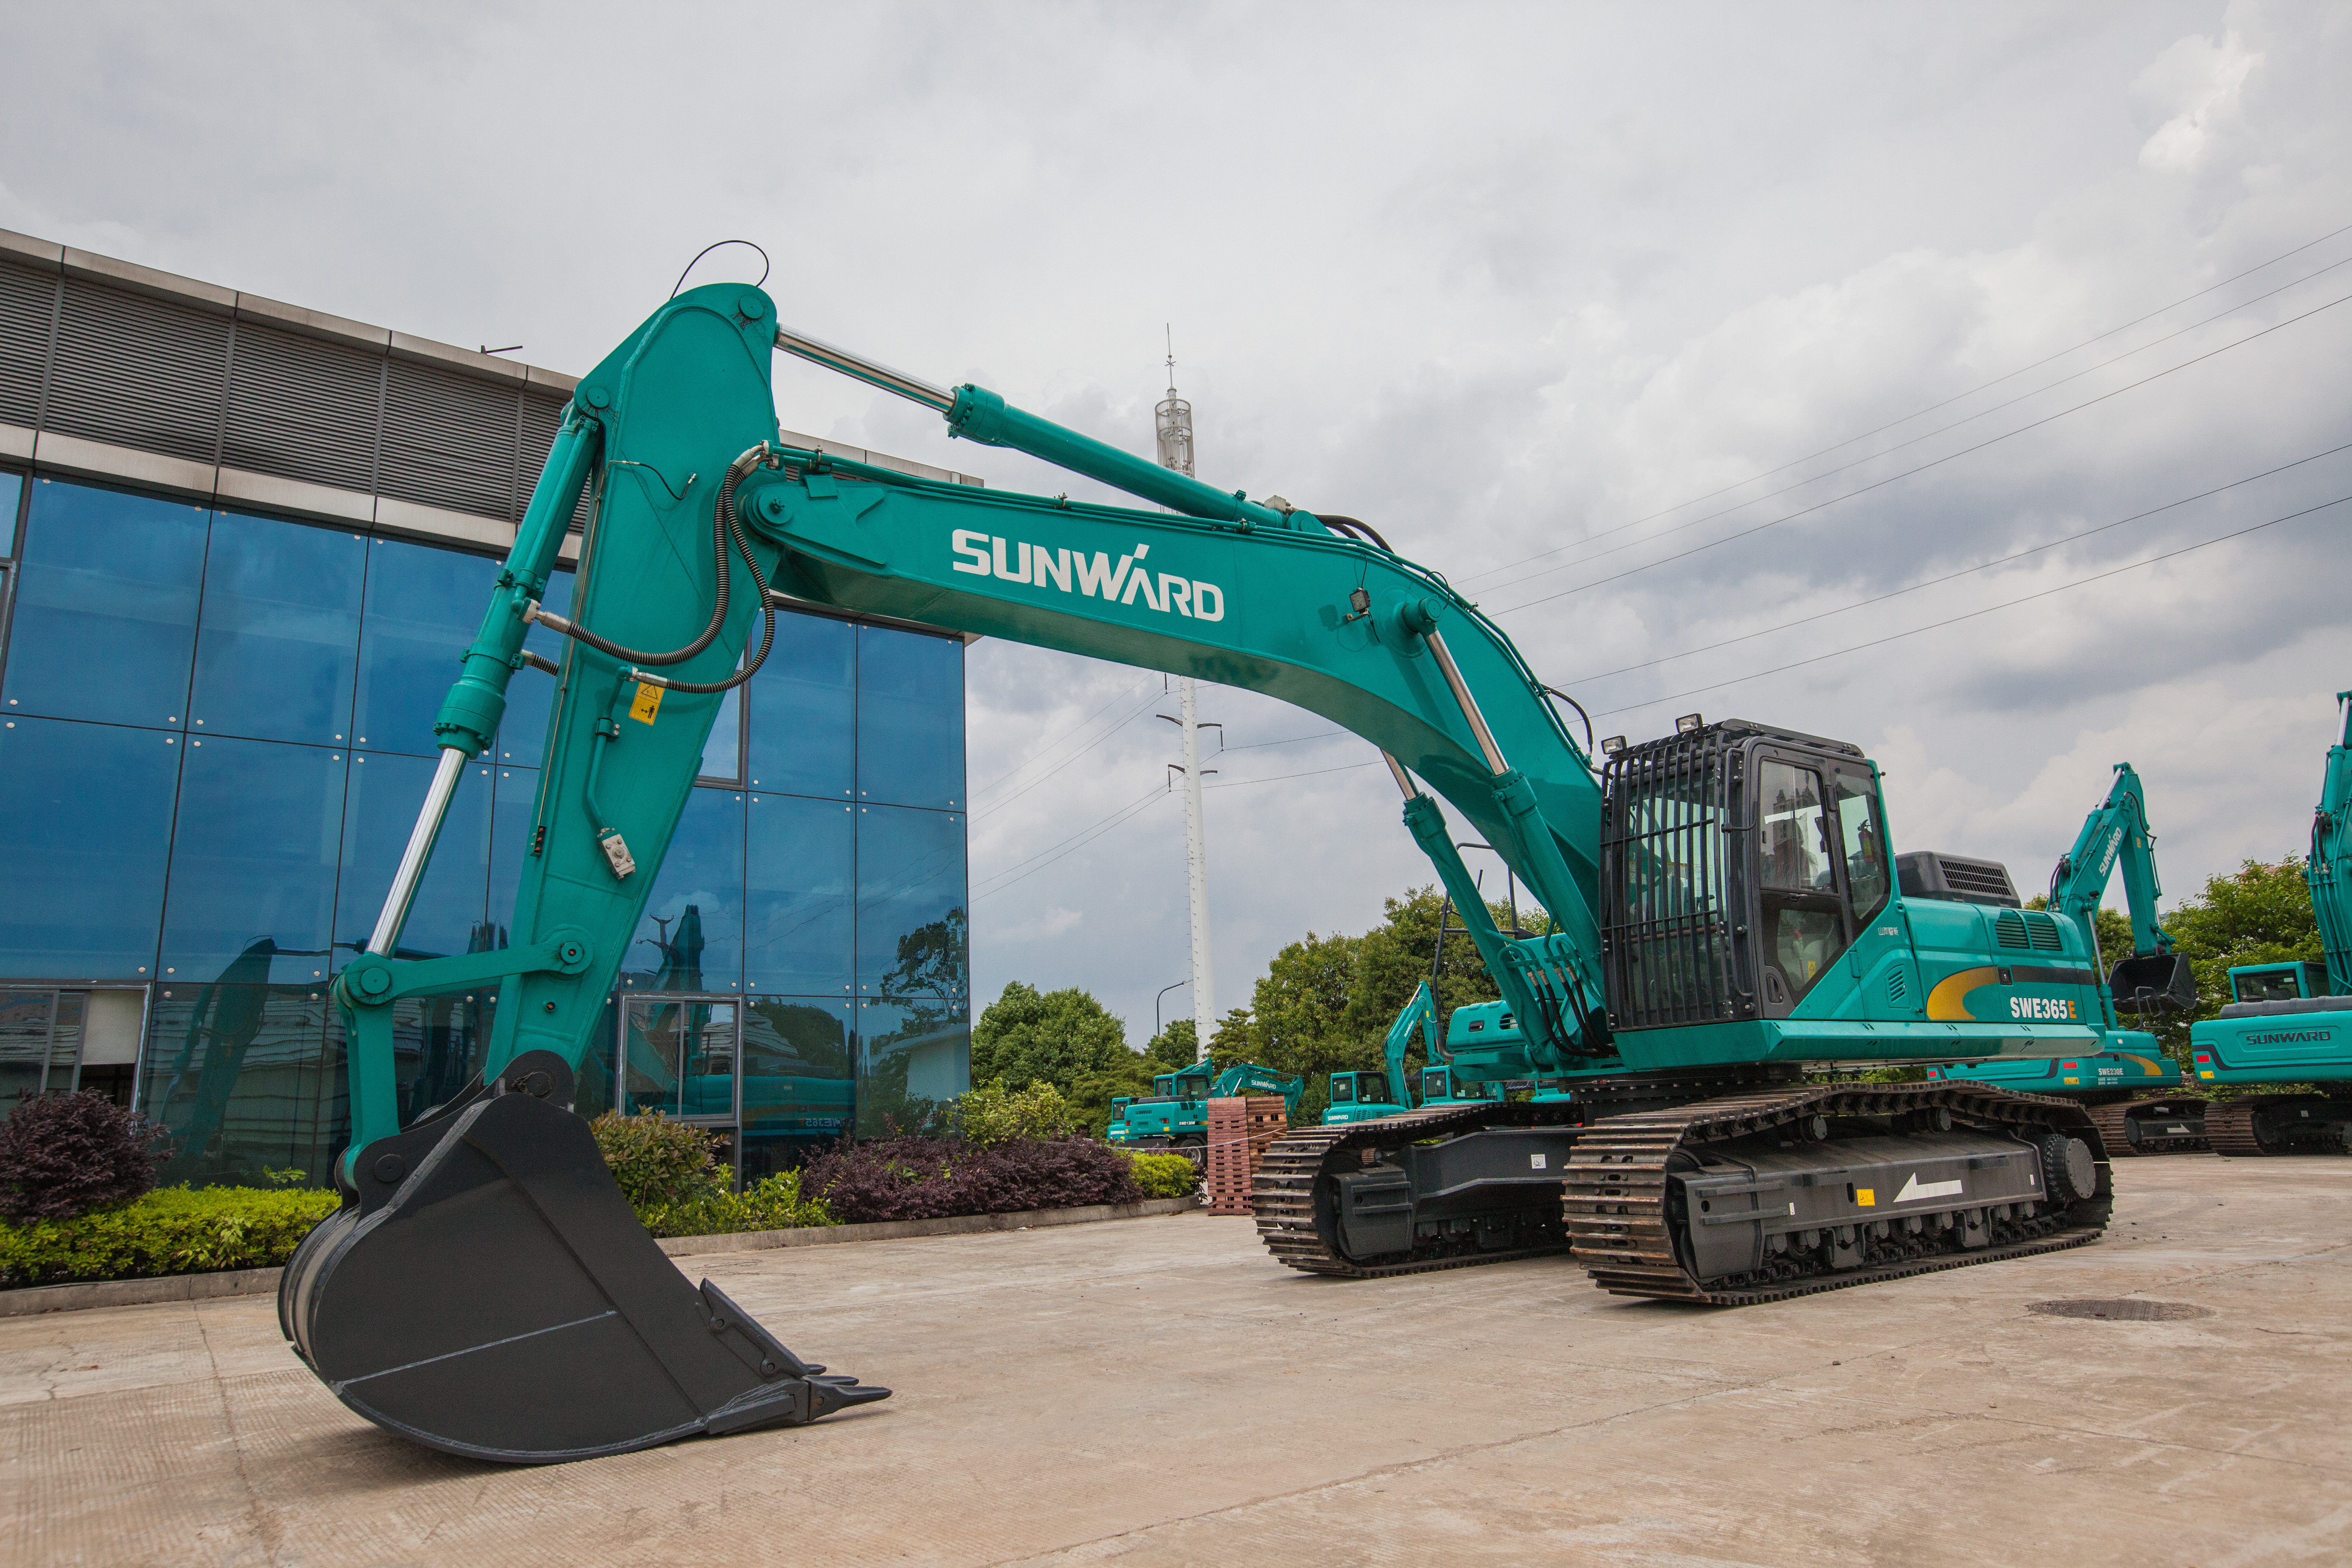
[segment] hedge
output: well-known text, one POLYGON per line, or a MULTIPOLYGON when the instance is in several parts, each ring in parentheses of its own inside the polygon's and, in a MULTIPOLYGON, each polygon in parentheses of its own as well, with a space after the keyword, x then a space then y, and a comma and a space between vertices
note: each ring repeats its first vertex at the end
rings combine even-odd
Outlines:
POLYGON ((340 1207, 340 1194, 331 1190, 268 1190, 236 1187, 189 1188, 184 1185, 153 1190, 122 1206, 93 1210, 74 1218, 0 1226, 0 1286, 17 1287, 71 1281, 146 1278, 283 1266, 312 1226, 340 1207))
POLYGON ((1085 1137, 1014 1141, 986 1148, 951 1140, 903 1136, 857 1144, 823 1154, 804 1170, 803 1189, 817 1195, 840 1220, 853 1223, 946 1217, 1140 1201, 1146 1194, 1126 1159, 1104 1143, 1085 1137))

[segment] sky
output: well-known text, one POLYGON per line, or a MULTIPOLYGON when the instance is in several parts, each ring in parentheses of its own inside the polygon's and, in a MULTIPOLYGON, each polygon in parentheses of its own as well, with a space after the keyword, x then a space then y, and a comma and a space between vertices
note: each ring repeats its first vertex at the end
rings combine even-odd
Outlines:
MULTIPOLYGON (((1892 6, 1352 5, 521 5, 15 6, 0 16, 0 56, 28 63, 0 99, 0 226, 325 310, 579 372, 635 327, 704 244, 740 237, 765 247, 783 321, 940 383, 974 382, 1092 436, 1148 453, 1171 334, 1205 480, 1365 521, 1477 601, 1606 735, 1657 736, 1681 713, 1745 717, 1859 743, 1884 766, 1895 846, 1997 858, 2033 893, 2124 760, 2144 777, 2168 900, 2248 858, 2300 856, 2352 655, 2352 10, 2321 4, 1892 6)), ((974 987, 983 1004, 1012 980, 1092 990, 1142 1043, 1190 964, 1181 798, 1164 792, 1176 700, 1154 673, 985 640, 968 655, 974 987)), ((1212 686, 1201 700, 1224 744, 1206 804, 1216 1011, 1238 1005, 1285 942, 1378 923, 1384 898, 1432 881, 1370 744, 1268 698, 1212 686)), ((807 366, 778 363, 783 425, 978 474, 997 487, 1118 498, 1018 455, 951 442, 935 415, 807 366)), ((697 280, 757 277, 758 258, 734 248, 702 262, 697 280)))

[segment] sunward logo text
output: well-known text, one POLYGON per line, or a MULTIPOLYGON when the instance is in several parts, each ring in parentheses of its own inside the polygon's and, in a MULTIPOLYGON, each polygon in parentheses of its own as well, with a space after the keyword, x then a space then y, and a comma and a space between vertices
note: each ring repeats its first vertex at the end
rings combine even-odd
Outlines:
POLYGON ((1154 573, 1142 565, 1150 547, 1143 542, 1113 563, 1107 551, 1090 556, 1062 546, 1053 550, 969 530, 957 530, 952 536, 953 571, 1096 597, 1125 605, 1141 602, 1153 611, 1210 621, 1220 621, 1224 616, 1224 595, 1220 585, 1164 572, 1154 573))

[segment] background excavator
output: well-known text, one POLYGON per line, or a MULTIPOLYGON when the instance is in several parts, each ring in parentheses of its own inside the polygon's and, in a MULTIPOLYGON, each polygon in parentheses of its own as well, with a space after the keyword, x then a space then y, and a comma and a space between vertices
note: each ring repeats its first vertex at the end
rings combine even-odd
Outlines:
POLYGON ((300 1355, 352 1409, 422 1442, 496 1460, 544 1461, 809 1419, 886 1394, 801 1361, 709 1283, 691 1289, 633 1218, 570 1102, 572 1084, 683 807, 720 700, 768 657, 776 605, 803 601, 1021 641, 1266 692, 1341 724, 1378 746, 1403 798, 1405 826, 1432 860, 1501 995, 1448 1020, 1456 1083, 1549 1079, 1557 1099, 1430 1107, 1371 1122, 1294 1131, 1266 1152, 1255 1200, 1260 1235, 1280 1261, 1311 1272, 1372 1277, 1570 1247, 1603 1288, 1636 1295, 1732 1305, 2092 1242, 2112 1205, 2101 1140, 2082 1106, 1973 1083, 1807 1084, 1807 1063, 2066 1056, 2097 1048, 2094 946, 2073 916, 2031 913, 2033 967, 2011 967, 1990 908, 1906 898, 1896 885, 1878 772, 1856 746, 1763 723, 1685 719, 1660 741, 1607 743, 1598 773, 1516 647, 1475 606, 1362 523, 1216 489, 1020 411, 978 385, 947 390, 782 328, 761 289, 713 284, 669 300, 579 383, 436 732, 442 759, 366 949, 334 983, 347 1033, 352 1144, 337 1163, 347 1203, 308 1237, 283 1277, 280 1322, 300 1355), (509 681, 528 668, 559 682, 509 948, 412 963, 392 954, 461 768, 498 729, 509 681), (779 348, 932 408, 957 437, 1020 449, 1168 510, 1110 507, 936 482, 780 444, 769 369, 779 348), (481 1085, 405 1128, 394 1090, 390 1005, 398 997, 494 983, 502 987, 481 1085), (1507 937, 1488 916, 1439 798, 1507 863, 1550 917, 1542 936, 1507 937), (569 616, 541 603, 583 489, 592 498, 569 616), (560 664, 523 648, 533 623, 568 638, 560 664))
POLYGON ((2193 1068, 2200 1084, 2309 1084, 2311 1091, 2252 1094, 2216 1102, 2208 1109, 2205 1130, 2216 1152, 2239 1156, 2294 1152, 2343 1152, 2352 1142, 2352 692, 2337 693, 2343 728, 2327 755, 2321 796, 2314 816, 2305 876, 2324 949, 2325 963, 2292 963, 2236 966, 2228 971, 2231 997, 2215 1019, 2198 1021, 2190 1028, 2193 1068))
POLYGON ((1202 1061, 1175 1073, 1154 1076, 1151 1097, 1120 1097, 1112 1101, 1113 1115, 1105 1135, 1113 1145, 1147 1152, 1181 1152, 1199 1163, 1205 1158, 1210 1099, 1256 1094, 1283 1097, 1286 1115, 1295 1115, 1307 1082, 1301 1076, 1281 1074, 1254 1063, 1236 1063, 1216 1073, 1209 1062, 1202 1061))
MULTIPOLYGON (((2121 1016, 2151 1017, 2165 1011, 2193 1011, 2197 998, 2191 965, 2157 920, 2160 889, 2142 783, 2129 763, 2116 763, 2107 796, 2089 813, 2074 846, 2053 868, 2046 906, 2095 936, 2095 917, 2113 875, 2122 873, 2134 940, 2133 954, 2117 959, 2099 989, 2092 1026, 2103 1035, 2100 1050, 2075 1056, 1930 1068, 1930 1077, 1992 1083, 2024 1092, 2062 1096, 2087 1104, 2109 1155, 2194 1152, 2206 1148, 2204 1101, 2180 1093, 2181 1069, 2150 1033, 2122 1027, 2121 1016)), ((1920 897, 1946 897, 1954 867, 1966 866, 1981 878, 1995 870, 2006 884, 2007 871, 1991 862, 1959 862, 1957 858, 1921 856, 1922 864, 1902 868, 1920 897)), ((2034 932, 2021 915, 1996 917, 1997 941, 2028 952, 2034 932)))

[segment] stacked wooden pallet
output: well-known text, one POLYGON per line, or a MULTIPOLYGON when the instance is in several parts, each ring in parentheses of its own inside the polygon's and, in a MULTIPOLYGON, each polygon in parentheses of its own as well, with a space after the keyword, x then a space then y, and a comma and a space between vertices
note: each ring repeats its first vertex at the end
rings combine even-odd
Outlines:
POLYGON ((1265 1149, 1287 1130, 1286 1104, 1281 1096, 1214 1098, 1208 1101, 1208 1142, 1205 1172, 1208 1213, 1253 1214, 1252 1189, 1265 1149))

